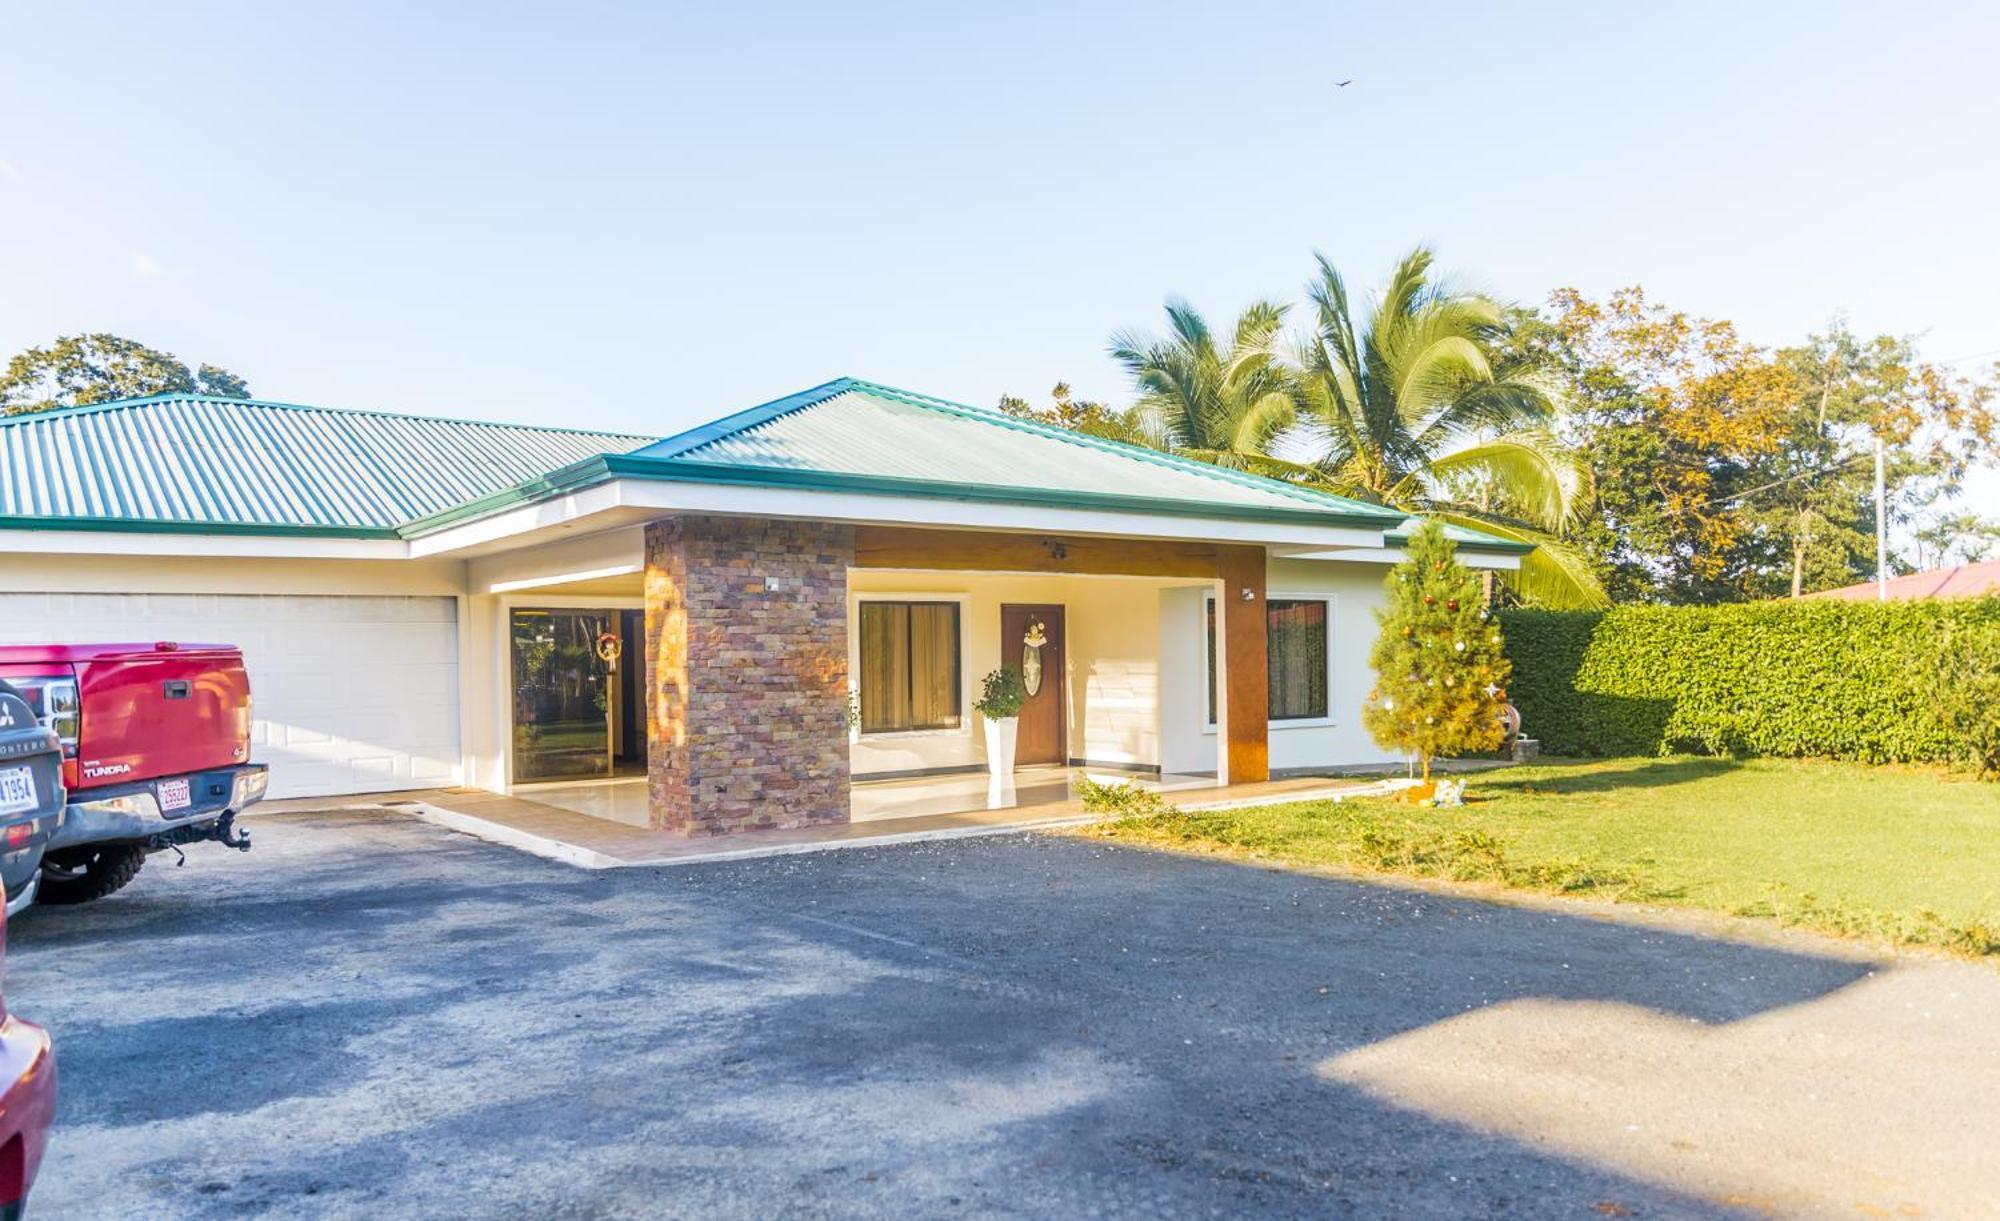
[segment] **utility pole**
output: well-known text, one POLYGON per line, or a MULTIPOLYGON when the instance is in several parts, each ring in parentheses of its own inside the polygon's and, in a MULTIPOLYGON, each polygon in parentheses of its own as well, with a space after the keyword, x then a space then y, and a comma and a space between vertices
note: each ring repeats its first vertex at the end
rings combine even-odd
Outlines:
POLYGON ((1886 539, 1887 517, 1884 444, 1878 430, 1874 438, 1874 491, 1877 522, 1876 556, 1878 601, 1884 602, 1888 601, 1887 586, 1887 546, 1886 539))

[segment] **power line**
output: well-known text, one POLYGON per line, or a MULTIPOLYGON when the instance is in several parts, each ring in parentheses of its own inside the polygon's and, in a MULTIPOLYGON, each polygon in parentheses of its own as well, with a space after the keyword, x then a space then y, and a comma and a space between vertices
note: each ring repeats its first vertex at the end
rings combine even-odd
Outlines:
POLYGON ((1985 351, 1977 352, 1967 355, 1939 360, 1933 363, 1949 366, 1956 366, 1990 358, 2000 358, 2000 347, 1985 351))
POLYGON ((1830 466, 1812 468, 1762 485, 1734 492, 1685 508, 1671 511, 1667 516, 1680 516, 1690 514, 1706 508, 1734 501, 1741 501, 1753 495, 1804 479, 1836 473, 1844 469, 1873 459, 1873 452, 1854 456, 1830 466))

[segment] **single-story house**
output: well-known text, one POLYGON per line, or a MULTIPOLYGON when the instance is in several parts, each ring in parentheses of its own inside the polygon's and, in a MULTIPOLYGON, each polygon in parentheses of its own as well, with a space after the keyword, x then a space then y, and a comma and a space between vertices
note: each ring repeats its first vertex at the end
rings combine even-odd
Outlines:
MULTIPOLYGON (((538 785, 615 785, 653 826, 692 834, 849 820, 860 789, 981 770, 985 752, 974 705, 983 675, 1007 662, 1039 672, 1019 729, 1018 764, 1249 781, 1288 771, 1386 760, 1359 724, 1384 577, 1412 523, 1396 511, 864 381, 843 378, 665 439, 180 394, 0 418, 0 641, 222 640, 243 647, 254 685, 255 752, 271 766, 273 796, 319 796, 451 785, 508 793, 538 785)), ((1458 529, 1462 555, 1475 567, 1513 569, 1526 547, 1458 529)))

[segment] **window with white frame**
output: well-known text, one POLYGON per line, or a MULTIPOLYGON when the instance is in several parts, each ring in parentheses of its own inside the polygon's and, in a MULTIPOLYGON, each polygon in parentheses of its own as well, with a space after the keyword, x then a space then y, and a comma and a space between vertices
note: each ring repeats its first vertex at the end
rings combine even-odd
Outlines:
POLYGON ((951 601, 869 601, 859 603, 859 693, 860 731, 865 734, 960 728, 963 723, 960 646, 960 604, 951 601))
MULTIPOLYGON (((1268 719, 1273 722, 1327 719, 1329 715, 1330 657, 1330 599, 1322 596, 1273 596, 1266 600, 1267 635, 1268 719)), ((1206 599, 1206 629, 1208 725, 1217 724, 1216 604, 1213 596, 1206 599)))

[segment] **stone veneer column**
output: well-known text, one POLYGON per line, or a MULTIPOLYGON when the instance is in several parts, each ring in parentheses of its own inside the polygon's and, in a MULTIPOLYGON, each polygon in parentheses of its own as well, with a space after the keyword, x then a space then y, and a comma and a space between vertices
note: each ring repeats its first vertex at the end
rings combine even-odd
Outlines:
POLYGON ((651 523, 646 528, 645 614, 646 618, 650 806, 653 825, 693 836, 843 822, 849 819, 847 572, 854 559, 853 527, 820 523, 682 516, 651 523))

